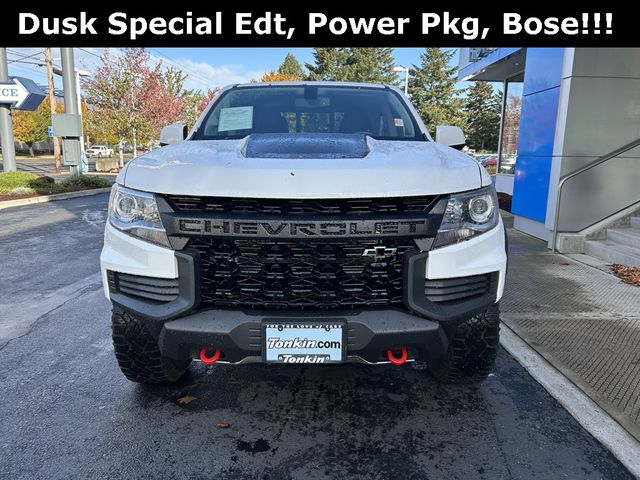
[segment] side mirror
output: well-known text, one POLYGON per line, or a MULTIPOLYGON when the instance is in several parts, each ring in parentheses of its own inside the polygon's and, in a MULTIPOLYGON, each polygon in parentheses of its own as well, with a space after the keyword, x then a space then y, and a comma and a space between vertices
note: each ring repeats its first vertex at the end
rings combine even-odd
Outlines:
POLYGON ((459 150, 463 148, 466 142, 466 138, 461 128, 457 126, 436 126, 436 142, 446 145, 459 150))
POLYGON ((179 123, 164 126, 161 131, 159 140, 160 146, 163 146, 183 141, 187 137, 188 133, 188 129, 186 125, 179 123))

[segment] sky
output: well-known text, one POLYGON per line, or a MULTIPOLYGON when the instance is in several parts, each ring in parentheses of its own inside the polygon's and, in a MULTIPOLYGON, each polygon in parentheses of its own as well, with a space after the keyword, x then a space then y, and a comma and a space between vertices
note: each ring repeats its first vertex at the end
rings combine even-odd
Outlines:
MULTIPOLYGON (((293 53, 301 64, 313 61, 313 49, 309 48, 149 48, 148 51, 154 61, 160 61, 165 65, 179 67, 189 75, 185 83, 185 88, 204 90, 229 84, 246 82, 258 78, 267 71, 276 69, 289 51, 293 53)), ((46 85, 46 70, 42 65, 43 57, 42 49, 32 48, 8 48, 9 75, 29 77, 40 85, 46 85)), ((91 72, 98 62, 102 49, 92 48, 75 48, 76 67, 91 72)), ((419 62, 419 55, 422 49, 416 48, 398 48, 393 51, 397 65, 409 67, 419 62)), ((53 49, 54 63, 59 65, 59 50, 53 49)), ((458 56, 456 51, 452 59, 452 64, 457 66, 458 56)), ((56 80, 56 88, 62 88, 59 76, 56 80)))

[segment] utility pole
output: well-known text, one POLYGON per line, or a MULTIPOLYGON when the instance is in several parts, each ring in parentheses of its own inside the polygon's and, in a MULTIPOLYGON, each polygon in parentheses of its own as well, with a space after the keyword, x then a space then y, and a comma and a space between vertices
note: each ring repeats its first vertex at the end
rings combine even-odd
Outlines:
POLYGON ((406 67, 401 66, 397 66, 393 68, 394 73, 395 72, 404 72, 404 91, 405 95, 408 95, 408 91, 409 73, 410 69, 406 67))
MULTIPOLYGON (((78 104, 75 73, 73 48, 60 48, 63 77, 65 112, 66 114, 79 115, 78 104)), ((70 177, 79 177, 81 168, 81 158, 75 159, 75 165, 70 166, 70 177)), ((68 138, 64 142, 80 142, 80 138, 68 138)), ((80 147, 78 144, 78 156, 80 153, 80 147)), ((80 131, 80 137, 84 134, 80 131)), ((82 126, 80 125, 80 130, 82 126)))
MULTIPOLYGON (((4 172, 17 170, 16 164, 15 147, 14 143, 12 119, 10 111, 10 105, 0 103, 0 142, 2 146, 3 164, 4 172)), ((0 47, 0 83, 5 83, 9 82, 7 58, 5 47, 0 47)))
MULTIPOLYGON (((56 100, 55 95, 54 74, 51 48, 45 48, 44 53, 47 71, 48 87, 48 91, 50 103, 51 116, 56 115, 56 100)), ((57 136, 53 136, 53 140, 55 164, 56 171, 60 172, 62 166, 61 159, 61 154, 60 141, 57 136)))

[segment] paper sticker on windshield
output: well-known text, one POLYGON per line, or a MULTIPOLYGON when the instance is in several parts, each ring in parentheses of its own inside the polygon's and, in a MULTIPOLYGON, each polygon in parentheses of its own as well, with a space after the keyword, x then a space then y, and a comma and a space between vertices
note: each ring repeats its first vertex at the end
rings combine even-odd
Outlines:
POLYGON ((394 118, 394 126, 399 127, 404 127, 404 123, 402 118, 394 118))
POLYGON ((218 132, 237 130, 252 129, 253 111, 253 106, 240 107, 222 108, 219 115, 218 132))

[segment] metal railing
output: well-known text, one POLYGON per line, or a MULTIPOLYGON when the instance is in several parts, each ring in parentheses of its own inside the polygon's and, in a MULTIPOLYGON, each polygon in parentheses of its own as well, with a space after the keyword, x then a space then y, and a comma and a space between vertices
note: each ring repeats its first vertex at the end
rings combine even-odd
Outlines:
POLYGON ((556 253, 556 247, 561 201, 562 190, 565 183, 571 179, 628 151, 636 147, 640 146, 640 138, 639 138, 611 152, 600 157, 586 165, 567 174, 562 177, 561 178, 558 185, 558 193, 556 201, 555 217, 554 221, 552 241, 551 249, 552 253, 556 253))

